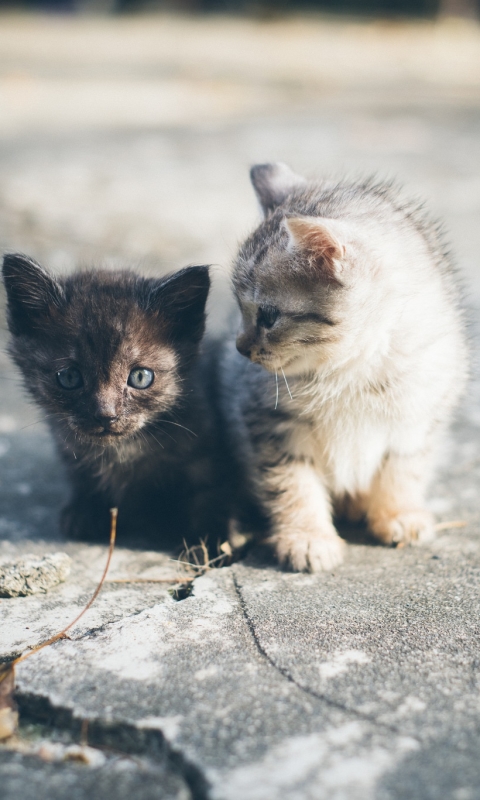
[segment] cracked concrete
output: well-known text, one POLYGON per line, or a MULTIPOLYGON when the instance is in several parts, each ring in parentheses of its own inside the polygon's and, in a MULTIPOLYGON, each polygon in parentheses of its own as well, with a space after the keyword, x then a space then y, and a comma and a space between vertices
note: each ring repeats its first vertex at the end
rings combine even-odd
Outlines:
MULTIPOLYGON (((13 598, 2 604, 2 630, 0 640, 0 660, 21 652, 50 637, 60 630, 80 612, 92 595, 103 571, 106 558, 105 547, 66 542, 63 546, 73 560, 71 576, 65 583, 50 590, 46 596, 37 595, 23 598, 13 598)), ((182 574, 166 554, 146 551, 140 552, 118 547, 114 553, 108 578, 99 597, 87 615, 81 619, 69 635, 74 640, 127 616, 134 615, 168 597, 168 590, 172 584, 159 582, 164 579, 178 576, 182 574), (127 578, 140 579, 141 583, 122 583, 127 578), (152 578, 152 583, 142 582, 152 578)), ((25 547, 30 552, 34 549, 39 553, 46 553, 59 548, 49 543, 28 541, 28 544, 18 545, 14 550, 20 554, 25 547)), ((0 546, 0 553, 11 548, 0 546)))
POLYGON ((44 697, 52 709, 68 710, 77 720, 89 719, 91 724, 113 725, 126 720, 137 728, 161 731, 173 751, 179 751, 206 776, 212 798, 241 798, 254 776, 263 773, 263 793, 267 785, 277 793, 257 796, 284 797, 302 788, 307 792, 314 790, 326 764, 364 758, 368 774, 356 788, 354 775, 346 784, 356 792, 362 791, 387 768, 396 765, 405 753, 418 747, 418 741, 399 730, 387 732, 372 719, 357 719, 343 702, 332 703, 305 690, 297 681, 293 681, 260 649, 247 624, 234 584, 234 570, 227 568, 197 579, 193 596, 180 603, 171 602, 155 606, 134 618, 129 617, 101 632, 76 642, 64 642, 39 654, 35 664, 27 662, 18 669, 18 690, 21 708, 44 697), (305 769, 285 769, 285 757, 295 762, 300 751, 307 750, 305 769), (284 765, 283 779, 277 772, 284 765))
MULTIPOLYGON (((172 575, 170 558, 138 535, 115 548, 109 579, 152 578, 156 583, 109 582, 70 636, 21 664, 16 672, 21 724, 19 737, 0 749, 1 798, 103 800, 135 797, 144 800, 480 800, 479 594, 480 374, 475 353, 480 336, 476 321, 480 297, 478 262, 480 193, 479 28, 474 25, 341 25, 333 21, 264 23, 216 19, 62 20, 2 17, 0 68, 0 240, 3 247, 25 251, 59 270, 77 263, 139 264, 152 275, 195 261, 215 264, 210 326, 220 330, 232 307, 227 294, 228 265, 237 243, 255 222, 257 212, 246 174, 250 162, 280 159, 305 172, 373 171, 398 175, 447 220, 470 308, 473 373, 468 394, 447 441, 429 503, 440 520, 465 520, 466 527, 441 531, 429 547, 391 550, 376 546, 361 528, 342 530, 349 543, 346 562, 332 574, 313 576, 284 573, 259 549, 239 563, 196 579, 192 596, 175 603, 162 579, 172 575), (90 757, 72 761, 68 748, 88 742, 90 757)), ((61 541, 56 519, 67 492, 62 470, 38 411, 26 402, 5 350, 6 330, 0 328, 0 560, 64 551, 73 559, 70 577, 44 595, 0 599, 0 660, 11 658, 60 631, 88 601, 104 568, 107 547, 61 541)))
POLYGON ((73 798, 88 798, 92 800, 102 800, 106 797, 113 797, 117 800, 129 800, 133 797, 143 800, 153 800, 160 796, 166 800, 191 800, 193 796, 186 782, 173 772, 165 769, 164 765, 155 765, 146 759, 131 759, 122 754, 112 754, 102 762, 101 766, 89 768, 83 765, 70 762, 48 763, 45 758, 5 751, 0 751, 0 772, 4 796, 10 798, 21 796, 27 800, 36 800, 40 797, 47 797, 51 800, 62 800, 67 794, 73 798))

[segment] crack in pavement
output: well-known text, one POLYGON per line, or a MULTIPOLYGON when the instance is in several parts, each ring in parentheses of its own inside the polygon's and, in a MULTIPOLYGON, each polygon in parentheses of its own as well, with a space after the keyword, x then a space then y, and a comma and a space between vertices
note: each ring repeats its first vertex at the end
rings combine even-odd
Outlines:
MULTIPOLYGON (((316 699, 324 702, 331 707, 352 715, 363 721, 366 721, 398 735, 406 735, 397 726, 382 722, 373 715, 365 713, 331 698, 313 689, 298 682, 290 672, 285 668, 276 663, 261 643, 253 622, 248 612, 247 605, 242 593, 240 585, 234 571, 232 570, 233 582, 242 612, 248 628, 252 636, 256 648, 262 657, 279 673, 299 690, 316 699)), ((410 738, 414 739, 420 743, 419 738, 409 734, 410 738)))
POLYGON ((77 636, 71 636, 67 635, 61 638, 73 641, 80 641, 94 636, 106 630, 108 626, 118 624, 125 620, 129 620, 143 613, 148 610, 150 610, 161 604, 157 602, 152 605, 148 605, 141 609, 131 613, 123 615, 116 619, 109 620, 96 627, 87 630, 77 636))
POLYGON ((26 692, 16 692, 15 698, 18 704, 22 721, 40 721, 52 728, 67 730, 83 739, 83 744, 102 749, 121 755, 139 755, 160 766, 167 766, 184 780, 191 793, 192 800, 210 800, 210 785, 201 769, 180 750, 172 746, 161 730, 141 727, 132 722, 110 721, 76 715, 73 710, 65 706, 55 706, 47 696, 26 692))
MULTIPOLYGON (((110 619, 95 627, 89 629, 77 635, 71 635, 67 634, 57 641, 81 641, 93 637, 107 629, 108 626, 120 623, 133 618, 147 611, 153 609, 162 602, 155 602, 136 611, 122 615, 115 619, 110 619)), ((44 642, 51 638, 56 633, 51 633, 40 640, 30 645, 24 650, 11 653, 2 653, 0 656, 0 663, 12 661, 30 651, 34 650, 44 642)))
MULTIPOLYGON (((88 744, 93 747, 106 748, 119 754, 130 755, 136 754, 150 759, 153 764, 166 764, 184 780, 191 793, 192 800, 210 800, 210 785, 201 769, 194 763, 178 748, 173 747, 161 730, 143 728, 134 722, 116 721, 105 721, 100 718, 76 715, 68 706, 54 705, 48 696, 26 691, 16 691, 15 695, 18 704, 22 722, 35 721, 42 721, 52 728, 68 730, 83 737, 86 724, 88 731, 88 744)), ((106 630, 109 626, 121 624, 125 620, 130 620, 160 604, 156 602, 137 611, 103 623, 76 636, 65 636, 64 638, 76 643, 91 638, 106 630)), ((11 660, 6 656, 1 659, 5 661, 11 660)))
MULTIPOLYGON (((145 728, 133 721, 109 720, 77 713, 66 705, 55 705, 48 696, 29 691, 18 691, 16 697, 20 710, 22 720, 43 721, 51 728, 55 727, 81 734, 83 726, 88 726, 88 745, 95 747, 104 747, 126 755, 137 754, 151 760, 152 765, 164 763, 184 780, 190 790, 193 800, 209 800, 211 796, 211 786, 201 766, 187 756, 179 746, 175 747, 166 737, 162 730, 145 728)), ((397 726, 379 721, 371 714, 364 713, 299 682, 288 669, 277 664, 262 644, 244 598, 241 583, 235 572, 235 568, 230 568, 233 586, 243 618, 251 636, 256 650, 264 661, 290 683, 303 693, 337 710, 397 735, 403 734, 397 726)), ((111 620, 76 637, 72 641, 79 641, 93 637, 112 625, 121 624, 123 619, 131 619, 155 606, 150 606, 115 620, 111 620)))

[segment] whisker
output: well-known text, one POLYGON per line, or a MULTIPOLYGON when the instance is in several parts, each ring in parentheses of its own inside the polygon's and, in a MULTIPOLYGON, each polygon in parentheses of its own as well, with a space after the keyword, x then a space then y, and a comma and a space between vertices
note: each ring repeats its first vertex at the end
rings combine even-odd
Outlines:
POLYGON ((193 436, 197 437, 197 434, 185 426, 178 423, 167 420, 162 419, 158 421, 160 422, 158 423, 165 423, 174 425, 178 427, 182 428, 193 435, 193 436))
POLYGON ((282 367, 279 369, 281 369, 284 379, 287 389, 289 395, 291 400, 293 400, 293 397, 290 390, 287 380, 286 376, 282 367))
POLYGON ((19 432, 24 430, 35 425, 42 423, 45 421, 45 418, 40 418, 42 419, 37 420, 22 427, 18 429, 19 432))
POLYGON ((139 429, 136 434, 143 440, 150 450, 152 449, 152 445, 151 438, 163 449, 165 449, 163 445, 154 435, 151 430, 146 431, 139 429))
POLYGON ((148 440, 144 432, 141 429, 137 431, 137 435, 139 436, 141 440, 151 448, 151 444, 148 440))
POLYGON ((279 397, 279 389, 278 378, 278 374, 277 370, 275 370, 276 390, 275 410, 277 409, 279 397))
MULTIPOLYGON (((166 436, 171 439, 174 443, 175 445, 179 445, 178 444, 177 440, 174 439, 174 437, 165 431, 162 431, 162 434, 166 436)), ((156 438, 155 441, 158 441, 156 438)))
MULTIPOLYGON (((163 445, 155 436, 150 430, 149 432, 149 436, 151 436, 163 450, 164 449, 166 448, 163 445)), ((175 440, 173 440, 175 443, 176 444, 175 440)), ((167 433, 166 435, 168 435, 167 433)), ((172 438, 171 436, 170 438, 172 438)))

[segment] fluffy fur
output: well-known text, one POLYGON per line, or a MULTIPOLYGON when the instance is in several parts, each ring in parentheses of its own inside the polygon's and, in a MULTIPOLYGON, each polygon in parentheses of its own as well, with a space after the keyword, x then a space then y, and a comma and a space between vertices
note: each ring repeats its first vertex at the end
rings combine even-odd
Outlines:
POLYGON ((205 324, 205 306, 210 284, 208 267, 191 267, 159 280, 143 278, 131 272, 90 271, 56 279, 28 256, 6 255, 2 266, 8 301, 8 321, 11 334, 10 352, 22 372, 27 390, 44 410, 71 480, 73 495, 62 515, 62 528, 69 537, 106 538, 110 506, 119 506, 119 531, 140 537, 153 535, 161 546, 198 533, 207 513, 210 520, 212 434, 198 355, 205 324), (152 371, 154 381, 146 388, 131 386, 134 369, 152 371), (75 383, 81 375, 81 384, 73 388, 61 386, 59 378, 75 383))
POLYGON ((437 226, 428 220, 420 206, 404 201, 399 191, 389 184, 371 182, 307 182, 280 164, 254 166, 251 176, 265 219, 240 248, 233 274, 234 289, 243 319, 236 345, 243 358, 228 344, 221 375, 223 416, 235 457, 238 485, 247 487, 246 494, 237 492, 235 513, 239 524, 252 524, 245 511, 252 508, 265 525, 278 558, 296 570, 318 571, 335 567, 343 559, 344 545, 331 522, 334 509, 354 519, 365 517, 373 534, 386 545, 426 540, 433 534, 433 518, 425 506, 425 492, 434 467, 436 445, 464 386, 467 364, 463 322, 451 264, 437 226))

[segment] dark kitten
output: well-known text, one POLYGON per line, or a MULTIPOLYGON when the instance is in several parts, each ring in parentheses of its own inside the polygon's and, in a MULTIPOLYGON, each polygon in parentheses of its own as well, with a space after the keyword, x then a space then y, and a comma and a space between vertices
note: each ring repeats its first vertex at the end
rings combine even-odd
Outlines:
POLYGON ((20 255, 5 255, 3 273, 8 299, 8 323, 12 335, 10 352, 22 372, 27 390, 44 410, 71 479, 74 495, 62 514, 62 529, 69 536, 87 538, 107 535, 110 506, 119 506, 119 532, 161 536, 163 545, 174 534, 179 542, 190 534, 197 537, 211 497, 210 449, 213 444, 197 355, 205 326, 205 307, 210 285, 208 266, 190 267, 161 279, 147 279, 130 272, 88 271, 56 279, 30 258, 20 255))

